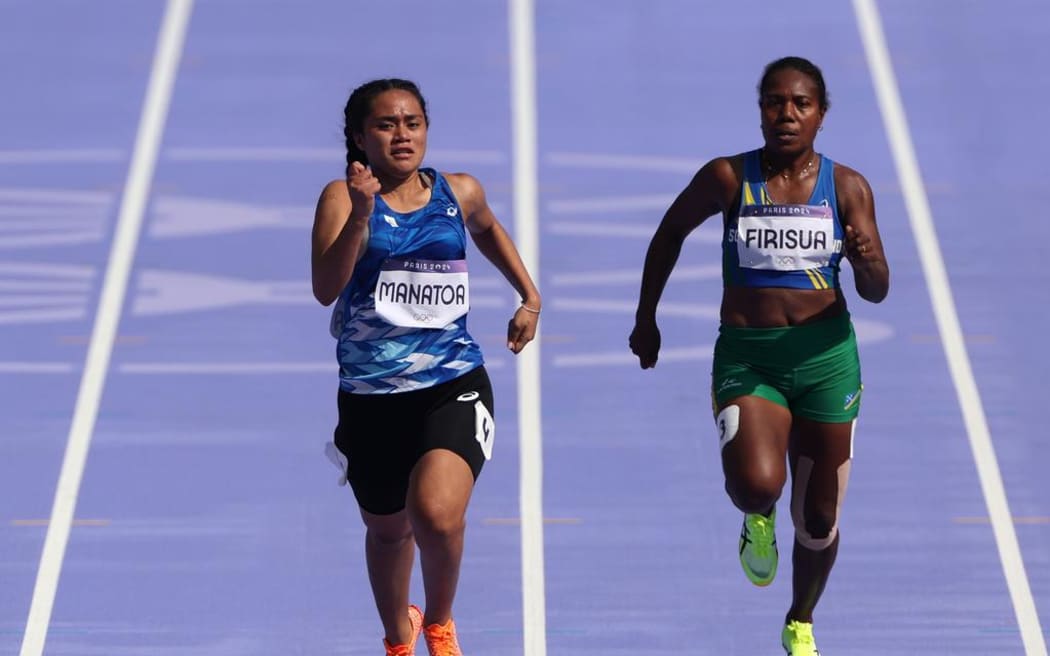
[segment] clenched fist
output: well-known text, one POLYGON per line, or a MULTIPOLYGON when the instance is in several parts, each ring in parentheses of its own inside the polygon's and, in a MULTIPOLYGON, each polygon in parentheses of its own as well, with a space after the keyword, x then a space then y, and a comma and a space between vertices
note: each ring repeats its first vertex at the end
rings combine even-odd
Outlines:
POLYGON ((356 161, 348 167, 346 183, 352 207, 350 216, 352 220, 368 221, 374 208, 375 196, 380 190, 380 183, 369 168, 356 161))

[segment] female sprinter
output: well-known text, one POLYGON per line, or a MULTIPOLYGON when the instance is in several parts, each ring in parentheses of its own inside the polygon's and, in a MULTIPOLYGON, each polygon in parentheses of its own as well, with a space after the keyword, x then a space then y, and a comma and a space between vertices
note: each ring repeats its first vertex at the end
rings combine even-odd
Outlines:
POLYGON ((332 323, 340 369, 339 418, 330 455, 344 466, 366 528, 366 560, 371 587, 385 633, 387 656, 411 656, 421 632, 432 656, 460 656, 452 613, 463 548, 466 510, 476 478, 491 454, 493 435, 493 396, 479 346, 466 330, 469 284, 465 255, 467 230, 482 254, 499 269, 523 300, 508 325, 508 349, 517 354, 535 335, 542 299, 509 237, 488 206, 480 183, 468 174, 446 174, 421 166, 426 152, 429 118, 418 86, 406 80, 384 79, 368 82, 353 91, 345 108, 347 176, 329 183, 319 198, 312 235, 312 278, 314 295, 324 306, 338 300, 332 323), (424 612, 408 603, 409 584, 416 546, 419 550, 426 601, 424 612))
POLYGON ((814 151, 814 142, 830 104, 821 70, 805 59, 790 56, 767 65, 758 88, 763 148, 707 162, 668 209, 652 240, 646 256, 635 326, 628 343, 644 369, 655 366, 661 341, 655 318, 658 302, 687 235, 712 214, 723 214, 723 293, 719 334, 714 350, 712 391, 726 490, 733 503, 745 514, 738 553, 747 577, 757 585, 768 585, 775 575, 778 557, 774 531, 776 505, 790 469, 792 482, 790 508, 794 527, 792 600, 782 632, 782 645, 790 656, 817 656, 812 629, 813 613, 830 574, 839 544, 838 519, 850 471, 854 429, 862 388, 856 340, 838 275, 842 256, 850 260, 859 297, 877 304, 887 296, 889 271, 876 224, 871 188, 861 174, 814 151))

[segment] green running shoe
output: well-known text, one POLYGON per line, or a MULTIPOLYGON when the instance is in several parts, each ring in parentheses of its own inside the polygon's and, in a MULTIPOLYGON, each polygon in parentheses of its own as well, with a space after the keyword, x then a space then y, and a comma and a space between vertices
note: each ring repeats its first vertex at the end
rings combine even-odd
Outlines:
POLYGON ((739 542, 739 557, 745 573, 750 581, 757 586, 768 586, 775 577, 778 560, 778 553, 776 543, 775 528, 776 508, 768 517, 760 514, 745 514, 739 542))
POLYGON ((814 641, 811 623, 805 623, 792 620, 782 630, 782 645, 788 656, 820 656, 814 641))

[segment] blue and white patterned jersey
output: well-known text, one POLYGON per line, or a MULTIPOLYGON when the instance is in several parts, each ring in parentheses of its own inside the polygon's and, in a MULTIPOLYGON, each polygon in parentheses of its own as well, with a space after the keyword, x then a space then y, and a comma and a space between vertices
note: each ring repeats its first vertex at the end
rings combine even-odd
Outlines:
POLYGON ((340 366, 340 389, 360 394, 387 394, 425 388, 454 379, 483 364, 480 348, 466 330, 469 295, 466 268, 466 233, 462 212, 446 180, 432 168, 420 170, 433 182, 431 200, 423 207, 411 213, 394 212, 377 194, 369 224, 370 232, 365 253, 357 263, 349 283, 339 297, 332 319, 332 335, 338 339, 337 355, 340 366))

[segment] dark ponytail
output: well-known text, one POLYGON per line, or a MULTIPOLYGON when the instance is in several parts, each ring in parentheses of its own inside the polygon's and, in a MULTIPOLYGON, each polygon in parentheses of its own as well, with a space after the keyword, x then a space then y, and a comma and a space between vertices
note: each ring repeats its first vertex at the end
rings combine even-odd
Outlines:
POLYGON ((373 100, 383 92, 391 90, 403 90, 413 94, 418 101, 423 111, 424 119, 429 127, 429 117, 427 113, 425 101, 417 85, 410 81, 402 79, 392 78, 373 80, 358 87, 351 93, 344 110, 344 134, 347 153, 347 171, 350 165, 356 161, 368 166, 367 156, 364 151, 357 146, 354 140, 354 135, 362 133, 365 119, 371 114, 373 100))

